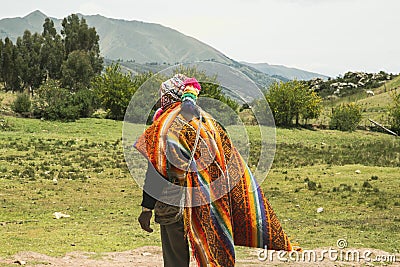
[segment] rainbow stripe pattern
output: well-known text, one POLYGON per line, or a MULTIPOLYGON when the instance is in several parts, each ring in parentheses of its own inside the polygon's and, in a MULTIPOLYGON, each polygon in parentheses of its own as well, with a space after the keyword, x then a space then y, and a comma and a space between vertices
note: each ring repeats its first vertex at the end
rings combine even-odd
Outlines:
POLYGON ((270 250, 292 250, 292 246, 277 217, 247 165, 232 143, 224 128, 208 114, 201 110, 203 121, 195 118, 188 122, 180 115, 180 103, 175 103, 156 120, 135 143, 135 146, 167 180, 171 172, 180 172, 183 177, 181 185, 186 187, 184 215, 185 230, 198 266, 214 266, 233 267, 235 263, 235 245, 262 248, 266 247, 270 250), (168 162, 172 157, 174 162, 174 167, 168 162), (177 166, 176 162, 180 162, 182 166, 177 166), (193 154, 193 161, 188 160, 193 154))

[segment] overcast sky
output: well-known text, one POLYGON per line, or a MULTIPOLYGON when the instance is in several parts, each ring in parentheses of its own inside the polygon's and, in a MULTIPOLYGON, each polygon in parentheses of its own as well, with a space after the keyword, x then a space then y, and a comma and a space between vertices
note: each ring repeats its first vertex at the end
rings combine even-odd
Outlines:
POLYGON ((100 14, 106 17, 157 23, 167 26, 207 43, 235 60, 257 63, 263 62, 308 70, 335 77, 348 71, 358 71, 377 72, 381 70, 394 73, 400 73, 400 0, 209 0, 195 1, 173 0, 71 0, 67 1, 47 0, 20 0, 1 3, 0 18, 13 17, 22 17, 37 9, 51 17, 63 18, 73 13, 81 13, 87 15, 100 14))

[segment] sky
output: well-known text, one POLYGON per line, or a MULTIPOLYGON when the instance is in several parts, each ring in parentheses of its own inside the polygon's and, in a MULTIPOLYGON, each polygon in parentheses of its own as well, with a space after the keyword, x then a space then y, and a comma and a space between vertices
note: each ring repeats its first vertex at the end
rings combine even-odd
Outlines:
POLYGON ((88 15, 98 14, 111 18, 141 21, 160 24, 172 28, 212 46, 232 59, 254 63, 266 63, 302 69, 336 77, 350 71, 378 72, 382 70, 391 73, 400 73, 400 14, 400 0, 204 0, 200 1, 168 0, 78 0, 61 1, 57 0, 17 0, 1 5, 0 18, 22 17, 38 9, 50 17, 63 18, 73 13, 88 15))

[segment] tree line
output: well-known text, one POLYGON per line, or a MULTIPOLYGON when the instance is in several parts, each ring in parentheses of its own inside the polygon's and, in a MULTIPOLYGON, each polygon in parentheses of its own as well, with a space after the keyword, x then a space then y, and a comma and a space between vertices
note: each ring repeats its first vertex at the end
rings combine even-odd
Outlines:
MULTIPOLYGON (((138 88, 154 74, 150 72, 140 73, 134 76, 121 70, 121 66, 117 63, 104 67, 103 59, 100 55, 99 38, 95 28, 89 27, 85 19, 73 14, 62 20, 62 28, 59 34, 56 29, 53 21, 49 18, 45 19, 42 33, 32 33, 26 29, 22 37, 18 37, 15 44, 8 38, 0 41, 0 81, 3 85, 4 90, 19 93, 12 106, 13 110, 18 113, 44 119, 69 121, 84 117, 97 116, 119 120, 123 119, 131 98, 136 93, 138 88), (98 110, 103 110, 103 113, 93 114, 98 110)), ((239 104, 224 95, 216 83, 215 77, 206 77, 205 73, 192 68, 182 68, 177 70, 189 76, 194 76, 212 82, 203 84, 202 94, 220 100, 237 111, 239 104)), ((129 112, 131 121, 137 120, 145 112, 139 107, 133 107, 134 111, 129 112)), ((155 96, 138 96, 146 102, 146 98, 155 96)), ((158 83, 162 81, 159 76, 158 83)))
POLYGON ((63 19, 61 34, 57 33, 54 23, 51 19, 47 18, 45 20, 42 33, 32 33, 27 29, 22 36, 18 37, 15 44, 7 36, 4 40, 0 39, 0 82, 3 82, 6 91, 18 92, 27 91, 33 96, 35 91, 48 79, 59 80, 63 87, 75 92, 84 89, 88 88, 91 78, 100 73, 103 67, 103 60, 100 55, 99 36, 94 28, 90 28, 87 24, 85 18, 80 18, 75 13, 63 19))

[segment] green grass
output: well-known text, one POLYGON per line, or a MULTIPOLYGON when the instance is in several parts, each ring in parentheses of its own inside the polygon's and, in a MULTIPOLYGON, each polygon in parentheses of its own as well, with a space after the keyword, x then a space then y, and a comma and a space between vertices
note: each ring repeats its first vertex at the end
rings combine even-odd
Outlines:
MULTIPOLYGON (((141 230, 137 221, 140 210, 141 191, 129 173, 122 152, 121 135, 122 123, 110 120, 88 119, 65 123, 8 117, 13 130, 0 132, 0 257, 7 257, 21 251, 32 251, 59 256, 71 251, 87 251, 99 253, 109 251, 123 251, 146 245, 160 245, 159 228, 154 224, 155 233, 149 234, 141 230), (52 214, 57 211, 69 214, 71 218, 54 219, 52 214), (53 184, 53 178, 57 178, 59 183, 53 184)), ((266 194, 278 215, 287 233, 304 248, 311 248, 335 246, 337 238, 347 238, 351 247, 369 247, 399 253, 400 228, 400 182, 398 178, 400 163, 400 140, 388 135, 361 131, 350 133, 331 131, 322 131, 277 129, 277 149, 272 171, 262 185, 266 194), (323 213, 315 213, 318 206, 325 209, 323 213), (358 168, 362 174, 354 173, 358 168)), ((138 164, 134 172, 138 177, 143 177, 146 167, 138 164)), ((250 126, 251 143, 256 144, 261 141, 250 126)), ((256 146, 250 157, 258 154, 256 146)), ((236 134, 235 129, 230 128, 232 134, 236 134)))
POLYGON ((262 184, 265 192, 283 224, 284 229, 304 248, 309 249, 320 247, 336 246, 336 241, 341 238, 345 238, 348 242, 350 247, 361 248, 374 248, 399 252, 400 244, 400 202, 400 183, 398 179, 398 168, 379 167, 356 165, 334 166, 319 165, 307 168, 274 169, 267 180, 262 184), (315 212, 320 206, 325 210, 321 213, 315 212), (360 170, 361 174, 356 174, 355 170, 360 170))
MULTIPOLYGON (((159 238, 157 234, 147 235, 138 229, 137 220, 139 209, 140 191, 128 172, 122 152, 121 139, 121 131, 122 123, 109 120, 85 119, 70 123, 51 122, 37 120, 7 117, 14 127, 12 131, 1 132, 0 165, 0 201, 2 205, 0 235, 5 241, 0 248, 0 255, 10 255, 22 250, 32 250, 49 254, 60 255, 68 251, 80 250, 102 252, 129 249, 147 244, 158 244, 159 238), (52 214, 57 211, 70 214, 71 218, 54 219, 52 214), (52 183, 54 178, 58 180, 57 184, 52 183)), ((138 175, 144 175, 144 169, 138 169, 138 175)))

